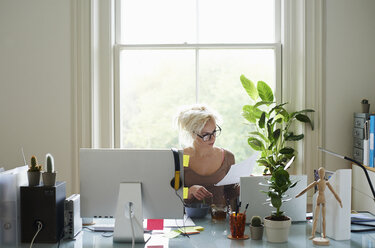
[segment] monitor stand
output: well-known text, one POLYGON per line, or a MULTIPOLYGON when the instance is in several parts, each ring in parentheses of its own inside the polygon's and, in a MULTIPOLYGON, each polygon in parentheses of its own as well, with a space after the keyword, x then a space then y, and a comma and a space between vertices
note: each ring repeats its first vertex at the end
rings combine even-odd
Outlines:
POLYGON ((134 236, 134 242, 141 243, 145 242, 144 236, 143 221, 142 207, 141 184, 140 182, 123 182, 125 183, 120 183, 119 192, 115 217, 115 222, 113 238, 113 242, 121 242, 132 243, 134 236))

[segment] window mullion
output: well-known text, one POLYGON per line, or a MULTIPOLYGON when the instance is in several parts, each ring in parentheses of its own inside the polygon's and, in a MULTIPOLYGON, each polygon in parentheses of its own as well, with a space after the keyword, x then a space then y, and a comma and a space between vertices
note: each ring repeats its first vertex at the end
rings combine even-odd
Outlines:
POLYGON ((134 44, 130 45, 118 44, 115 45, 120 49, 137 49, 135 50, 148 49, 264 49, 273 48, 277 47, 280 43, 235 43, 231 44, 227 43, 223 44, 224 43, 214 43, 210 44, 134 44))
POLYGON ((199 49, 195 49, 195 69, 196 73, 195 78, 196 86, 195 84, 196 90, 196 103, 200 102, 199 101, 199 49))

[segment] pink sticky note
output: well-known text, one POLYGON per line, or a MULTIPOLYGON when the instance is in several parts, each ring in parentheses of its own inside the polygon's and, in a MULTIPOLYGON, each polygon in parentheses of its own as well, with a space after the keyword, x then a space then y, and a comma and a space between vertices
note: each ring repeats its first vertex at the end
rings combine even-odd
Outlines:
POLYGON ((163 230, 164 222, 164 220, 162 219, 147 219, 147 230, 163 230))

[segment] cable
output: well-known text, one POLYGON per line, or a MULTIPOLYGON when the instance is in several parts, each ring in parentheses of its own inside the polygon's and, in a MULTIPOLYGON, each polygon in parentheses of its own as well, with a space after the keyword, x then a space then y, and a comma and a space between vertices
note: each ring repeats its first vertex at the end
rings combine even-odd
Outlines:
POLYGON ((184 201, 178 193, 176 189, 175 192, 175 193, 178 198, 179 198, 182 203, 185 208, 186 206, 186 205, 184 201))
POLYGON ((58 245, 57 248, 61 247, 60 246, 60 243, 63 238, 64 238, 65 228, 65 227, 70 226, 69 225, 65 225, 67 226, 64 226, 64 228, 62 228, 60 236, 58 241, 58 245))
MULTIPOLYGON (((182 235, 187 237, 190 238, 190 236, 186 233, 186 229, 185 220, 184 213, 182 217, 183 223, 183 231, 185 232, 182 232, 182 235)), ((185 206, 186 208, 186 205, 182 198, 181 197, 178 193, 176 189, 175 192, 175 193, 182 203, 184 208, 185 206)), ((178 229, 182 229, 178 224, 177 220, 175 218, 176 227, 177 225, 178 229)))
POLYGON ((32 248, 32 246, 36 237, 37 237, 38 233, 42 230, 43 226, 43 224, 39 221, 37 221, 38 225, 38 227, 37 231, 34 236, 31 242, 30 247, 31 248, 32 248))
POLYGON ((133 223, 132 208, 132 204, 133 206, 132 202, 129 202, 129 214, 131 227, 132 233, 132 246, 133 248, 135 243, 134 228, 133 223))

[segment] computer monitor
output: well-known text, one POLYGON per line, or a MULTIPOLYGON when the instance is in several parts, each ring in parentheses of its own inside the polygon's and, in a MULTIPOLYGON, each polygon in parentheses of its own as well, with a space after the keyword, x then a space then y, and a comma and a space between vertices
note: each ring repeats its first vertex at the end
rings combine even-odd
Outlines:
MULTIPOLYGON (((142 214, 144 219, 182 219, 184 215, 182 197, 183 199, 183 191, 182 187, 176 191, 171 187, 170 182, 175 174, 175 164, 173 152, 169 149, 92 149, 82 148, 80 151, 80 183, 81 205, 81 216, 84 218, 97 218, 115 217, 118 206, 118 199, 124 199, 133 192, 123 192, 119 195, 120 184, 138 182, 141 186, 142 214)), ((183 179, 182 151, 179 151, 179 165, 181 176, 183 179)), ((119 204, 126 205, 127 203, 120 202, 119 204)), ((133 206, 136 208, 140 206, 133 206)))

